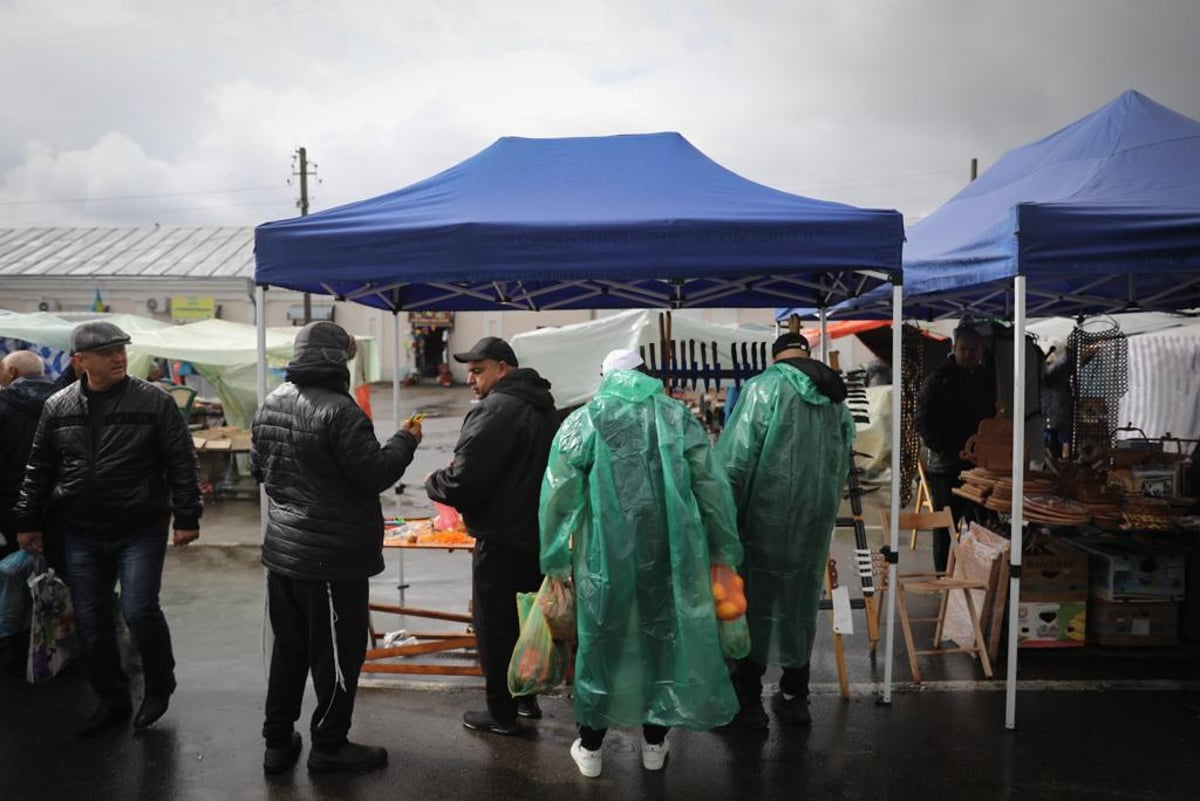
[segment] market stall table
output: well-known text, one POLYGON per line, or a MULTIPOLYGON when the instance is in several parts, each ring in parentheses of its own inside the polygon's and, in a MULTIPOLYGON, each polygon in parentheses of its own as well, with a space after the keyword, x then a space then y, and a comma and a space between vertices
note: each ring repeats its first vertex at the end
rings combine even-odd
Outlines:
MULTIPOLYGON (((371 611, 394 615, 463 623, 466 628, 462 633, 444 632, 416 632, 409 634, 419 642, 387 647, 376 647, 385 633, 371 627, 371 646, 367 651, 362 671, 367 672, 436 675, 483 676, 473 654, 454 654, 464 659, 472 659, 472 664, 437 663, 408 660, 402 662, 388 661, 398 657, 410 657, 459 651, 474 651, 477 639, 469 627, 473 620, 472 615, 400 605, 372 603, 368 606, 371 611)), ((384 537, 383 547, 407 550, 437 550, 474 552, 474 541, 448 542, 419 541, 412 533, 399 533, 384 537)))

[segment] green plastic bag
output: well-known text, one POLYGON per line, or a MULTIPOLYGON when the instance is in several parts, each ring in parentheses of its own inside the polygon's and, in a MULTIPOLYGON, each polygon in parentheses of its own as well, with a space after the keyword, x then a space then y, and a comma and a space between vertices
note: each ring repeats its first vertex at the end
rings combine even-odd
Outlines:
POLYGON ((544 613, 535 593, 518 593, 516 599, 519 619, 521 623, 519 636, 511 658, 507 678, 509 693, 514 696, 533 695, 553 689, 563 684, 566 678, 568 659, 568 649, 564 643, 554 641, 544 613))
POLYGON ((733 620, 727 621, 719 621, 719 634, 721 649, 724 656, 731 659, 742 659, 749 654, 751 642, 748 623, 745 614, 733 620))

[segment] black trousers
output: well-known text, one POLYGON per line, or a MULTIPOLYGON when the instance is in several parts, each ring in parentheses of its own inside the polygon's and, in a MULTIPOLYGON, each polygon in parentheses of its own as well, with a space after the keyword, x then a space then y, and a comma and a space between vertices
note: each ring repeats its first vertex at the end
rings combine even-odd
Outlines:
POLYGON ((320 750, 334 750, 346 742, 351 723, 356 690, 369 636, 369 584, 367 579, 330 583, 299 580, 268 572, 267 592, 270 618, 275 637, 270 666, 263 733, 269 746, 281 746, 289 743, 295 722, 299 719, 305 689, 310 671, 317 700, 310 726, 312 746, 320 750))
MULTIPOLYGON (((963 483, 957 474, 947 474, 926 472, 926 479, 934 509, 939 510, 949 506, 956 522, 961 526, 962 520, 977 521, 977 513, 975 505, 970 501, 952 493, 953 488, 960 487, 963 483)), ((950 531, 944 527, 933 531, 933 562, 935 571, 946 571, 950 546, 950 531)))
MULTIPOLYGON (((582 747, 590 751, 600 750, 608 729, 592 729, 581 724, 578 726, 582 747)), ((648 744, 659 745, 663 743, 669 731, 669 727, 650 724, 643 724, 643 737, 648 744)))
POLYGON ((477 541, 473 556, 472 572, 473 588, 473 618, 479 656, 485 679, 487 707, 493 718, 503 726, 516 721, 517 706, 507 687, 507 672, 519 631, 519 621, 516 608, 516 593, 537 591, 542 581, 537 553, 481 539, 477 541))
MULTIPOLYGON (((762 678, 766 671, 766 666, 749 659, 736 660, 734 672, 731 677, 733 685, 741 707, 746 708, 761 703, 762 685, 762 678)), ((780 685, 780 691, 790 696, 807 697, 809 692, 810 664, 800 668, 784 667, 780 685)))

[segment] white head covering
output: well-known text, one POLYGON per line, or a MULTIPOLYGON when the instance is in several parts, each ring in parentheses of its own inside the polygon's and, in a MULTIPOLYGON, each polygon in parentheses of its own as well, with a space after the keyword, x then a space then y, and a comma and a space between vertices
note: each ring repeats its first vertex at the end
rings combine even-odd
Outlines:
POLYGON ((623 348, 611 351, 602 362, 601 376, 607 376, 610 371, 620 369, 636 369, 645 363, 637 351, 623 348))

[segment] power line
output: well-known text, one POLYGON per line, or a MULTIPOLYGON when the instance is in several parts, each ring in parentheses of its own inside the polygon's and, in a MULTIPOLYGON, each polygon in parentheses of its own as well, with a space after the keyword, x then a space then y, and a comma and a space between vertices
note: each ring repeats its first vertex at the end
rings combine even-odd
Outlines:
POLYGON ((202 190, 192 191, 113 196, 102 196, 54 199, 34 200, 0 201, 0 206, 15 206, 61 204, 96 202, 114 202, 191 196, 233 194, 246 192, 275 191, 287 188, 277 185, 273 186, 247 187, 218 190, 202 190))

